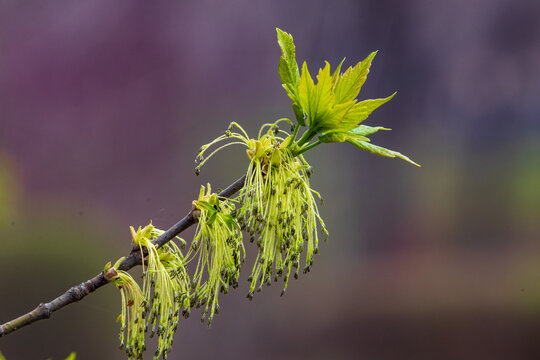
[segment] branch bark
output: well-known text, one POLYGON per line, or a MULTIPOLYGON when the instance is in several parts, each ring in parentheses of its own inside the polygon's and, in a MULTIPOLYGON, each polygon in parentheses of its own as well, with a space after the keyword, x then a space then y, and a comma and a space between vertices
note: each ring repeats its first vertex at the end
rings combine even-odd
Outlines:
MULTIPOLYGON (((102 272, 91 279, 71 288, 61 295, 48 303, 41 303, 33 310, 23 315, 0 326, 0 337, 4 336, 39 320, 51 318, 52 313, 72 303, 80 301, 89 294, 110 282, 111 274, 102 272)), ((196 222, 190 211, 187 215, 154 240, 153 243, 158 247, 162 246, 173 239, 196 222)), ((126 271, 136 266, 141 264, 142 258, 141 254, 138 248, 134 248, 128 256, 123 260, 118 269, 126 271)), ((245 174, 217 195, 221 197, 230 197, 240 190, 243 186, 245 181, 245 174)))

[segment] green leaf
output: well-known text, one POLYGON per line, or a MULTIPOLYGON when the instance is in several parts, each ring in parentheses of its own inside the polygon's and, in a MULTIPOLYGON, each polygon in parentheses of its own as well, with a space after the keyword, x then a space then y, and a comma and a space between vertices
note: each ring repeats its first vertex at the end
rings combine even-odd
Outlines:
MULTIPOLYGON (((356 102, 353 101, 342 104, 338 104, 333 106, 319 122, 316 127, 316 131, 319 132, 333 131, 344 132, 350 129, 351 127, 347 122, 347 115, 356 102)), ((354 123, 353 127, 357 125, 354 123)))
POLYGON ((278 44, 282 52, 279 63, 278 71, 283 84, 289 84, 293 85, 291 90, 295 91, 298 85, 300 74, 299 76, 299 71, 295 56, 295 47, 292 36, 278 28, 276 28, 277 34, 278 44))
POLYGON ((112 266, 112 264, 110 260, 104 267, 104 268, 103 272, 107 272, 112 266))
POLYGON ((330 73, 330 66, 327 62, 324 68, 319 70, 317 77, 317 84, 315 85, 307 67, 306 62, 303 62, 302 71, 299 82, 298 93, 299 102, 307 116, 307 122, 312 131, 317 131, 319 123, 323 119, 333 104, 332 85, 332 79, 330 73))
POLYGON ((343 62, 344 64, 345 58, 343 58, 343 59, 339 64, 332 75, 333 84, 334 90, 340 76, 340 72, 343 62))
POLYGON ((392 129, 381 127, 374 127, 363 125, 361 125, 356 128, 348 131, 349 133, 362 136, 367 136, 377 132, 377 131, 382 130, 390 130, 392 129))
POLYGON ((239 226, 235 219, 229 214, 221 214, 223 220, 226 225, 231 231, 236 231, 234 230, 239 229, 239 226))
POLYGON ((377 155, 393 158, 397 157, 417 166, 421 166, 410 159, 410 158, 398 152, 381 147, 370 143, 365 141, 347 140, 350 143, 354 145, 360 149, 370 152, 377 155))
POLYGON ((346 139, 346 134, 343 132, 333 132, 331 133, 324 134, 317 137, 319 138, 317 139, 323 143, 341 143, 345 141, 346 139))
POLYGON ((73 352, 64 360, 75 360, 76 358, 76 354, 77 353, 73 352))
POLYGON ((323 143, 340 143, 346 141, 364 141, 368 142, 370 141, 367 137, 349 132, 330 132, 319 136, 318 140, 323 143))
POLYGON ((202 210, 203 209, 210 213, 211 212, 215 212, 216 210, 209 202, 205 201, 196 201, 196 204, 198 208, 202 210))
POLYGON ((357 97, 367 77, 373 59, 377 53, 377 51, 371 53, 368 57, 353 67, 349 67, 337 80, 334 92, 336 101, 336 103, 341 103, 353 100, 357 97))
POLYGON ((295 115, 295 117, 300 126, 306 126, 305 117, 304 111, 303 110, 300 105, 296 104, 298 103, 293 103, 292 106, 293 111, 295 115))
POLYGON ((219 200, 216 193, 212 193, 209 200, 208 201, 210 205, 215 206, 219 206, 219 200))
POLYGON ((284 88, 293 102, 292 108, 298 123, 302 126, 306 125, 304 118, 304 113, 298 101, 298 88, 300 75, 295 55, 295 47, 292 36, 276 27, 278 43, 282 53, 279 62, 278 71, 284 88))
POLYGON ((207 224, 210 225, 216 220, 218 212, 214 210, 214 211, 210 213, 209 218, 208 216, 207 224))
POLYGON ((375 99, 371 99, 365 100, 355 104, 346 115, 343 121, 342 129, 348 128, 347 130, 353 129, 355 126, 365 120, 372 112, 385 103, 389 101, 394 97, 396 93, 395 93, 386 98, 375 99))

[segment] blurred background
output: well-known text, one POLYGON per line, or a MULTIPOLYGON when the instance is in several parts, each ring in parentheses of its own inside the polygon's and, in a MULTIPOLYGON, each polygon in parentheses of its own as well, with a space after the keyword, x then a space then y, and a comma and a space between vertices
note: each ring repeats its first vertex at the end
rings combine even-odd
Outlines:
MULTIPOLYGON (((405 153, 423 166, 419 169, 402 161, 373 156, 346 144, 330 144, 316 148, 306 156, 316 170, 311 184, 324 195, 325 203, 320 209, 331 235, 321 248, 312 271, 289 284, 288 294, 280 299, 281 284, 267 288, 251 302, 246 299, 247 285, 220 298, 221 310, 210 331, 194 317, 180 323, 171 359, 540 359, 540 59, 540 4, 537 0, 283 1, 240 0, 232 1, 73 2, 0 1, 0 324, 60 295, 70 287, 96 275, 106 263, 130 252, 129 225, 153 224, 166 229, 186 214, 201 185, 210 180, 215 188, 226 186, 244 173, 248 163, 243 148, 228 148, 206 164, 198 178, 194 174, 194 158, 200 146, 219 135, 231 121, 241 122, 252 135, 262 123, 293 114, 277 73, 279 54, 274 27, 293 33, 299 62, 307 61, 313 74, 327 59, 334 67, 344 56, 348 67, 379 49, 359 99, 385 97, 398 90, 396 98, 372 114, 366 123, 395 129, 372 137, 373 142, 405 153)), ((120 296, 115 287, 107 286, 81 301, 54 314, 50 320, 39 322, 1 339, 0 349, 8 359, 62 359, 74 350, 80 359, 125 359, 118 347, 120 296)), ((193 230, 182 235, 189 240, 193 230)))

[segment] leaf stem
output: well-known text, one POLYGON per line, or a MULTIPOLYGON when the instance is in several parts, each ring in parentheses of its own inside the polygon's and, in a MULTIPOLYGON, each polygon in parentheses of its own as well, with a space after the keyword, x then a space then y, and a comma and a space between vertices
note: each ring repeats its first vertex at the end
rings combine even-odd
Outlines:
POLYGON ((294 140, 290 143, 293 144, 296 140, 296 138, 299 132, 300 126, 301 125, 297 122, 294 130, 292 140, 294 140))
POLYGON ((317 141, 311 144, 305 146, 301 148, 293 154, 295 155, 293 156, 297 156, 309 150, 322 143, 320 140, 317 140, 317 141))
POLYGON ((310 129, 308 129, 302 136, 299 140, 296 145, 299 147, 301 147, 308 142, 317 134, 314 132, 310 129))

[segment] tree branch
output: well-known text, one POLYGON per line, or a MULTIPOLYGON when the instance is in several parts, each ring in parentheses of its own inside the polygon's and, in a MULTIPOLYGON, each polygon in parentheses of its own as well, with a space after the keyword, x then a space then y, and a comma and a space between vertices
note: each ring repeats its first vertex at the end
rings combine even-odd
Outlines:
MULTIPOLYGON (((23 315, 0 326, 0 337, 4 336, 36 321, 50 318, 52 313, 70 304, 81 300, 86 296, 102 286, 108 284, 111 277, 114 276, 111 272, 102 272, 89 280, 71 288, 55 299, 48 303, 41 303, 33 310, 23 315)), ((153 242, 158 248, 167 243, 196 222, 190 211, 187 215, 157 238, 153 242)), ((118 269, 126 271, 136 266, 141 264, 142 257, 138 246, 131 251, 131 252, 119 265, 118 269)), ((243 186, 245 181, 245 174, 217 195, 221 197, 230 197, 240 190, 243 186)))

